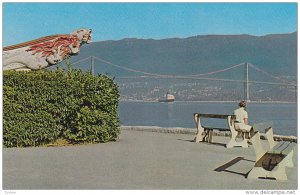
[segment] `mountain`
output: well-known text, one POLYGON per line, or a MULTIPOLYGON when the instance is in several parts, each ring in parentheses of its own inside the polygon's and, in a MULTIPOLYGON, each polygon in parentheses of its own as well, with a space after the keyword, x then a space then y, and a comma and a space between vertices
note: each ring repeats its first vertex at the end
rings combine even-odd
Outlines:
MULTIPOLYGON (((115 41, 110 40, 97 42, 82 46, 81 50, 79 55, 71 58, 73 62, 75 62, 86 57, 93 55, 114 64, 137 70, 154 73, 184 75, 202 73, 221 69, 244 62, 249 62, 266 71, 274 75, 283 75, 296 76, 297 72, 297 32, 287 34, 272 34, 263 36, 241 35, 201 35, 185 38, 171 38, 158 40, 129 38, 115 41)), ((115 76, 125 76, 132 75, 131 72, 118 69, 99 61, 95 61, 95 69, 97 73, 103 73, 108 72, 115 76)), ((79 66, 87 66, 86 62, 79 66)))
POLYGON ((296 83, 297 75, 297 32, 287 34, 274 34, 262 36, 240 35, 202 35, 185 38, 173 38, 157 40, 151 39, 142 39, 130 38, 114 41, 110 40, 106 41, 95 42, 88 45, 83 45, 79 55, 71 58, 74 68, 80 68, 86 70, 90 69, 91 60, 83 60, 91 56, 95 56, 94 61, 95 73, 106 74, 115 78, 119 86, 122 100, 133 100, 154 101, 163 96, 168 91, 176 96, 176 100, 193 101, 210 100, 223 101, 233 100, 237 101, 244 98, 244 66, 238 66, 228 71, 218 71, 244 62, 248 62, 256 66, 256 70, 250 65, 249 72, 249 80, 258 82, 256 83, 251 83, 249 88, 251 101, 288 101, 292 102, 296 100, 297 88, 293 86, 278 85, 262 83, 257 81, 282 83, 278 77, 289 82, 296 83), (139 71, 147 72, 157 74, 182 75, 192 75, 216 71, 216 74, 205 76, 206 77, 211 77, 211 80, 204 80, 199 77, 194 77, 201 80, 189 79, 175 79, 171 78, 165 79, 137 78, 123 79, 119 77, 127 76, 142 75, 139 71), (240 80, 242 82, 224 82, 229 80, 234 81, 240 80))

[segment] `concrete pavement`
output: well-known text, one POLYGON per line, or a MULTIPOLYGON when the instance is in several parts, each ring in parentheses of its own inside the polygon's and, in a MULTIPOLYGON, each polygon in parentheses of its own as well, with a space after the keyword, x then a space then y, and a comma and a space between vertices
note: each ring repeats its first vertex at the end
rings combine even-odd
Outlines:
POLYGON ((253 148, 236 148, 228 149, 223 146, 230 138, 218 136, 213 137, 215 144, 190 142, 195 136, 190 134, 179 134, 132 131, 125 131, 121 132, 120 139, 116 142, 78 146, 56 147, 16 148, 3 148, 3 189, 7 190, 30 189, 118 189, 197 189, 201 190, 212 189, 238 189, 243 190, 258 189, 280 189, 293 190, 297 189, 297 149, 294 156, 295 168, 287 168, 288 181, 280 181, 263 179, 255 180, 249 180, 244 176, 253 168, 255 157, 253 148))

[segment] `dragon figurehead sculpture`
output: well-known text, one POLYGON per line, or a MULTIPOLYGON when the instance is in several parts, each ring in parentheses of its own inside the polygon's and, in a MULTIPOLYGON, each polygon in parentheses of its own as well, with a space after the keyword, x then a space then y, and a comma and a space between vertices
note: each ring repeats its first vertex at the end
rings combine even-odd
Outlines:
POLYGON ((72 55, 78 55, 81 45, 85 44, 89 44, 91 41, 92 33, 92 29, 79 29, 69 34, 64 34, 48 36, 37 39, 27 42, 3 48, 3 70, 35 70, 49 67, 50 66, 55 65, 72 55))

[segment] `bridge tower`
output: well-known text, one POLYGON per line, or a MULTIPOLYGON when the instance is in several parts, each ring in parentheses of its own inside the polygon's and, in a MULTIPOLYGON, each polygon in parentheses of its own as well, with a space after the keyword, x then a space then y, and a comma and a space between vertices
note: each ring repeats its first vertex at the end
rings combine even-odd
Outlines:
POLYGON ((246 102, 250 102, 249 93, 249 66, 247 62, 245 62, 244 69, 244 99, 246 102))
POLYGON ((93 76, 94 74, 94 61, 93 56, 89 56, 91 57, 91 62, 90 71, 93 76))

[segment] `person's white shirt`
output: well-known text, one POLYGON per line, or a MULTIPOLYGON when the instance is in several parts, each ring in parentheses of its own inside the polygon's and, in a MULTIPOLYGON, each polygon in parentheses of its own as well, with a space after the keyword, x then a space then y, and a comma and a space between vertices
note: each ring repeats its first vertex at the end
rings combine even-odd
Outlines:
POLYGON ((245 119, 249 120, 248 119, 248 114, 244 109, 244 107, 241 107, 239 108, 235 110, 234 109, 234 114, 236 117, 236 121, 242 123, 246 124, 245 123, 245 119))
POLYGON ((244 107, 241 107, 239 108, 235 110, 234 109, 234 114, 236 117, 234 125, 236 129, 242 130, 244 132, 250 132, 250 131, 252 127, 249 125, 245 123, 245 120, 248 124, 248 114, 245 110, 244 107))

